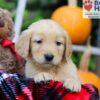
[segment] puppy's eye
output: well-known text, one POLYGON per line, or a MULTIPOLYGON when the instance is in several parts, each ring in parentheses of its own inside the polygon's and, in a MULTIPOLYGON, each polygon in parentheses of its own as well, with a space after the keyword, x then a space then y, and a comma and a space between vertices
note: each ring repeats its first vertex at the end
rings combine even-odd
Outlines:
POLYGON ((61 46, 63 44, 60 42, 56 42, 56 43, 57 46, 61 46))
POLYGON ((41 40, 34 41, 38 44, 41 44, 42 42, 42 40, 41 40))

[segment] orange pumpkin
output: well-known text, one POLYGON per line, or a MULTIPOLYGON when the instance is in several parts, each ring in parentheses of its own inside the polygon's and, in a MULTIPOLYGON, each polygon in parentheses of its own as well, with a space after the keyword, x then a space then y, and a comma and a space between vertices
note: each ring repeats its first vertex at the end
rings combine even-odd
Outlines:
POLYGON ((73 6, 63 6, 61 7, 54 11, 54 12, 51 17, 51 18, 57 22, 67 31, 68 31, 69 35, 70 36, 73 43, 77 44, 81 44, 85 42, 89 35, 91 31, 91 20, 89 19, 84 19, 82 16, 82 8, 73 6))
POLYGON ((78 72, 79 74, 83 84, 88 84, 86 83, 92 84, 98 88, 98 89, 100 93, 100 79, 97 75, 92 72, 88 71, 86 72, 79 70, 78 72))
POLYGON ((91 84, 97 87, 99 91, 99 95, 100 93, 100 78, 94 73, 88 70, 89 63, 91 55, 91 47, 92 46, 88 45, 86 50, 83 55, 81 59, 79 68, 78 72, 80 77, 83 84, 91 84))

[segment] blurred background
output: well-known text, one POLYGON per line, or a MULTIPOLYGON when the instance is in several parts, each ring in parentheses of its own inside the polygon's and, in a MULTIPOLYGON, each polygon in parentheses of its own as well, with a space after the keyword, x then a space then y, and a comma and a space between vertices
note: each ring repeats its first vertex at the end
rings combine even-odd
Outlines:
MULTIPOLYGON (((92 47, 97 49, 100 50, 100 19, 83 19, 82 14, 82 7, 83 1, 81 0, 77 0, 77 4, 76 8, 68 8, 69 2, 68 4, 68 0, 27 0, 27 1, 24 13, 23 20, 22 24, 21 31, 25 30, 30 24, 41 19, 50 18, 54 19, 55 20, 65 28, 65 30, 68 30, 72 40, 74 46, 75 45, 79 46, 84 46, 87 48, 88 48, 87 43, 87 41, 90 35, 90 40, 89 40, 92 47), (79 39, 77 39, 77 36, 80 36, 79 39), (68 23, 66 20, 67 18, 69 21, 68 23), (84 37, 84 39, 83 40, 80 38, 84 37), (79 31, 80 33, 80 34, 78 33, 79 31), (86 30, 85 32, 83 31, 86 30), (75 22, 76 21, 78 22, 75 22), (76 29, 73 29, 74 28, 76 29)), ((79 66, 85 67, 86 69, 86 66, 88 70, 86 71, 90 72, 91 70, 91 73, 82 73, 78 72, 81 74, 82 78, 85 78, 82 80, 87 82, 87 80, 88 80, 92 81, 92 79, 94 83, 100 90, 100 52, 99 54, 95 54, 97 53, 94 49, 94 54, 90 53, 86 53, 86 51, 89 51, 89 49, 85 49, 84 52, 79 52, 77 51, 79 50, 73 51, 72 58, 74 62, 77 66, 79 69, 79 66), (91 79, 85 79, 89 77, 91 79), (85 53, 84 56, 83 58, 83 53, 85 53), (80 63, 81 61, 81 65, 80 63), (83 66, 82 64, 83 62, 83 66)), ((0 0, 0 7, 8 10, 11 12, 13 20, 15 21, 16 16, 16 12, 18 5, 18 1, 21 1, 19 0, 0 0)), ((78 49, 78 47, 76 48, 78 49)))

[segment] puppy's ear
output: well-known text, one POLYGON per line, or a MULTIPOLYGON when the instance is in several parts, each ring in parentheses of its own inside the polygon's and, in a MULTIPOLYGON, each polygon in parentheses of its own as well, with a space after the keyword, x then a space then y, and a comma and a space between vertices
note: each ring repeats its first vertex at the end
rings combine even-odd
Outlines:
POLYGON ((31 32, 28 28, 28 30, 23 31, 19 39, 15 45, 15 47, 17 51, 23 58, 27 58, 29 54, 29 49, 31 37, 31 32))
POLYGON ((72 43, 70 38, 67 32, 65 32, 65 51, 64 56, 66 57, 64 57, 68 62, 68 59, 70 59, 72 52, 72 43))

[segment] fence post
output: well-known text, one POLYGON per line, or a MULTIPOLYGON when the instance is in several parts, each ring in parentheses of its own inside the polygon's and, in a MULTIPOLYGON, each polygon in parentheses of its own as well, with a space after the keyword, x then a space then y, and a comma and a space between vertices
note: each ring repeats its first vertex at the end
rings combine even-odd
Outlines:
POLYGON ((15 33, 15 37, 13 41, 16 42, 18 40, 20 33, 23 20, 24 12, 26 6, 27 0, 18 0, 18 3, 16 11, 16 15, 15 20, 14 28, 16 35, 15 33))

